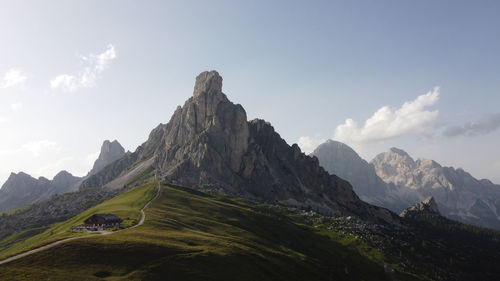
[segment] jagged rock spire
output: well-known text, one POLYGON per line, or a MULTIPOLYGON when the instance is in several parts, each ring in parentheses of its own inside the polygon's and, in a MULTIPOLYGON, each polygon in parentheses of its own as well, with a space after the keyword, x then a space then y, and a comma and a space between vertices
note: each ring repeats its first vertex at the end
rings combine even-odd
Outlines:
POLYGON ((112 141, 106 140, 102 143, 100 154, 98 158, 94 163, 92 170, 89 173, 90 175, 95 174, 100 171, 105 167, 125 155, 125 150, 117 140, 112 141))
POLYGON ((401 213, 401 216, 404 217, 408 216, 409 214, 416 213, 430 212, 431 213, 440 214, 438 206, 435 200, 435 199, 431 196, 420 202, 408 208, 401 213))
POLYGON ((198 97, 204 94, 217 94, 222 93, 222 78, 217 71, 211 70, 213 71, 207 71, 203 72, 196 77, 195 87, 194 88, 193 97, 198 97))

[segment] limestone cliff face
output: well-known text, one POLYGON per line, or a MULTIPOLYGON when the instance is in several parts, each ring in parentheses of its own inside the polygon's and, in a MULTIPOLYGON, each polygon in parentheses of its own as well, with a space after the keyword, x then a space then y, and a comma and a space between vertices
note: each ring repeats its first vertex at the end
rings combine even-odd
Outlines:
POLYGON ((168 123, 157 126, 150 134, 148 140, 131 155, 123 158, 90 179, 86 184, 91 187, 90 181, 103 185, 111 179, 105 180, 103 174, 125 175, 127 169, 149 159, 153 159, 153 166, 157 174, 166 181, 200 189, 230 194, 255 200, 280 203, 314 208, 325 213, 336 213, 355 214, 369 219, 391 221, 395 218, 389 211, 366 204, 359 199, 348 182, 327 173, 319 164, 317 158, 308 156, 301 152, 297 145, 289 146, 279 135, 269 123, 262 120, 247 121, 246 113, 241 105, 233 104, 222 91, 222 77, 215 71, 201 73, 196 79, 193 95, 183 105, 178 107, 168 123), (134 163, 127 165, 125 158, 136 159, 134 163))

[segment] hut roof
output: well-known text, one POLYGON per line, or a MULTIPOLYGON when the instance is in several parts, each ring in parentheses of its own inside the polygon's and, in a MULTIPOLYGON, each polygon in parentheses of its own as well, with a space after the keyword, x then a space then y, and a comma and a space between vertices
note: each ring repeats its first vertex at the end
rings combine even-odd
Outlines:
POLYGON ((94 214, 86 220, 85 219, 85 224, 90 224, 97 223, 101 224, 106 223, 120 223, 123 221, 115 215, 113 214, 94 214))

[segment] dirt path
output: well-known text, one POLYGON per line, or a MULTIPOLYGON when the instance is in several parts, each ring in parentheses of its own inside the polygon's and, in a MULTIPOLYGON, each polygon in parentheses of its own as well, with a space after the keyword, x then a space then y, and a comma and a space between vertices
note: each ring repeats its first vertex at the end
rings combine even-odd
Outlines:
MULTIPOLYGON (((95 237, 97 235, 85 235, 87 236, 72 237, 57 241, 25 252, 21 253, 0 261, 0 265, 5 264, 10 262, 30 255, 36 253, 52 248, 63 243, 75 240, 80 239, 91 237, 95 237)), ((100 235, 108 235, 130 229, 135 228, 143 224, 145 220, 146 216, 144 211, 150 204, 154 200, 159 197, 161 188, 159 182, 157 182, 157 192, 154 198, 147 202, 141 210, 140 209, 141 214, 141 218, 139 222, 135 225, 128 228, 112 232, 105 231, 100 233, 100 235)), ((155 177, 156 180, 156 174, 155 177)))

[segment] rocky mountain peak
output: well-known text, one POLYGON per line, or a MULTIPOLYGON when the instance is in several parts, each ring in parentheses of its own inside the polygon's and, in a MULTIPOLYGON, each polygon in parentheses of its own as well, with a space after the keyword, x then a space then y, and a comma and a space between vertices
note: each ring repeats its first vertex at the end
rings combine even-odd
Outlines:
POLYGON ((350 184, 338 177, 327 173, 320 165, 317 158, 305 155, 297 145, 291 146, 286 143, 268 122, 258 119, 247 121, 246 112, 241 105, 232 103, 222 91, 222 79, 216 71, 202 72, 196 79, 193 96, 186 101, 183 106, 177 108, 167 124, 160 124, 150 134, 148 140, 129 156, 130 162, 119 160, 84 183, 82 187, 107 185, 110 181, 117 182, 134 171, 130 168, 152 165, 159 177, 164 181, 203 190, 234 195, 254 200, 311 208, 329 214, 355 214, 362 218, 392 222, 397 219, 389 211, 365 203, 354 193, 350 184))
POLYGON ((421 202, 423 206, 431 211, 436 212, 434 213, 439 213, 439 209, 437 204, 434 198, 434 197, 431 196, 425 199, 425 200, 421 202))
POLYGON ((417 160, 417 164, 420 168, 425 169, 440 168, 443 167, 436 162, 436 161, 429 159, 419 159, 417 160))
POLYGON ((89 174, 90 175, 94 174, 98 172, 108 165, 125 155, 125 150, 117 140, 112 141, 106 140, 102 143, 100 154, 98 158, 94 163, 93 167, 89 174))
POLYGON ((55 184, 59 184, 57 185, 64 184, 73 184, 76 180, 77 182, 78 178, 73 176, 72 174, 64 170, 63 170, 54 176, 54 177, 52 181, 55 184))
POLYGON ((222 93, 222 78, 217 71, 207 71, 203 72, 197 76, 194 88, 193 97, 198 97, 202 95, 217 95, 222 93))
POLYGON ((31 176, 23 172, 15 173, 12 172, 6 182, 2 185, 1 190, 5 192, 9 192, 14 191, 18 187, 19 183, 36 182, 37 180, 31 176))
POLYGON ((389 149, 389 152, 392 153, 397 154, 404 157, 410 157, 408 153, 405 151, 401 149, 394 147, 393 147, 389 149))
POLYGON ((401 217, 405 217, 411 214, 422 213, 426 212, 436 214, 440 214, 438 206, 434 198, 434 197, 431 196, 420 202, 408 208, 402 212, 401 217))
MULTIPOLYGON (((319 159, 319 163, 330 173, 338 176, 349 181, 357 195, 366 202, 376 205, 386 207, 399 213, 407 207, 419 200, 409 201, 398 196, 400 195, 393 192, 393 185, 385 183, 376 173, 375 168, 359 156, 352 148, 345 144, 334 140, 328 140, 316 148, 311 155, 315 156, 319 159)), ((388 173, 391 173, 391 169, 388 168, 388 173)))
POLYGON ((409 176, 416 167, 417 165, 415 161, 404 151, 400 149, 392 147, 386 152, 377 155, 371 162, 378 176, 386 182, 391 182, 398 185, 404 182, 405 183, 412 180, 409 176))
POLYGON ((178 165, 183 162, 196 167, 208 165, 213 157, 219 158, 234 172, 239 171, 243 155, 247 148, 249 132, 246 113, 241 105, 231 103, 222 92, 222 78, 216 71, 202 72, 196 79, 193 97, 187 100, 183 107, 178 107, 168 123, 160 126, 152 132, 149 139, 144 146, 146 151, 152 151, 151 145, 155 146, 156 165, 169 174, 179 169, 178 165), (203 142, 203 146, 197 147, 193 145, 203 142), (163 145, 156 146, 157 142, 163 145))

